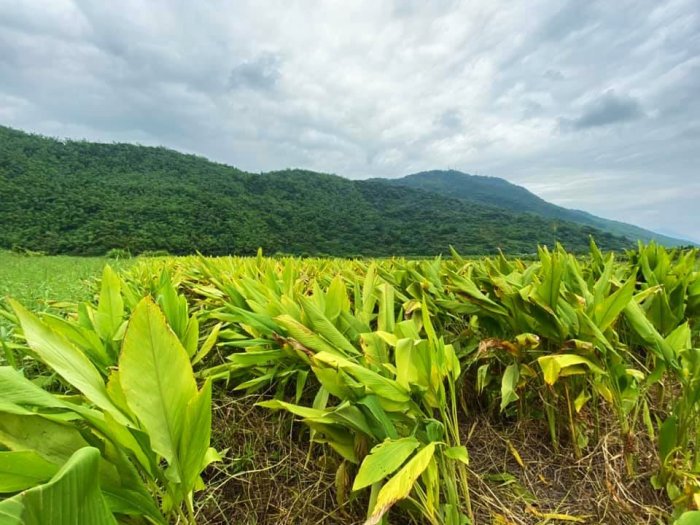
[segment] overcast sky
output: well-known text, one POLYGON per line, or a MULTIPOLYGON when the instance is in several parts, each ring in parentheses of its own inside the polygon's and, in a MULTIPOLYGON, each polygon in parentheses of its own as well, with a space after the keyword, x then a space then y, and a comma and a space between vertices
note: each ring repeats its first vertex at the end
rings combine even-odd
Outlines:
POLYGON ((203 1, 0 0, 0 124, 55 136, 160 145, 198 154, 251 171, 301 167, 356 178, 375 176, 396 177, 421 170, 449 168, 506 178, 556 203, 700 241, 700 0, 570 1, 552 0, 456 2, 444 0, 203 1))

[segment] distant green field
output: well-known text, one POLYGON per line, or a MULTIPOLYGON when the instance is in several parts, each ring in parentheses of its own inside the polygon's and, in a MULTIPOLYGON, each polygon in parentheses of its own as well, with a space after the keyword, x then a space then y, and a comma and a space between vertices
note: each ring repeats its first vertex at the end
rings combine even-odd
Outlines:
POLYGON ((100 275, 104 266, 108 263, 115 268, 125 268, 133 263, 129 260, 116 260, 94 257, 46 256, 30 256, 20 255, 5 251, 0 251, 0 301, 9 296, 19 301, 31 310, 44 310, 53 301, 66 301, 75 302, 89 299, 91 294, 91 281, 100 275))

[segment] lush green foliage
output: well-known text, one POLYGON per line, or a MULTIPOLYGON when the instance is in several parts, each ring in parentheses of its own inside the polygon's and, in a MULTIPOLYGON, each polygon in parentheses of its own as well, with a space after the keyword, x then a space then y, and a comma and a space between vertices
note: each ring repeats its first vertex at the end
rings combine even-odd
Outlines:
POLYGON ((530 213, 551 219, 571 222, 591 227, 614 234, 647 242, 652 240, 668 246, 680 246, 688 242, 662 235, 625 223, 601 218, 583 211, 564 208, 547 202, 524 188, 510 183, 503 179, 493 177, 469 175, 458 171, 449 170, 423 172, 396 179, 385 181, 391 184, 421 189, 476 204, 495 206, 519 213, 530 213))
MULTIPOLYGON (((31 471, 0 475, 9 495, 50 479, 52 483, 79 460, 70 457, 85 446, 85 433, 74 436, 76 428, 88 429, 88 443, 97 442, 102 460, 118 469, 116 479, 100 478, 101 495, 116 519, 124 521, 142 504, 154 523, 166 516, 192 519, 199 473, 215 455, 208 451, 211 381, 218 381, 235 392, 269 392, 261 406, 291 413, 308 427, 310 440, 335 452, 341 461, 335 480, 339 500, 368 492, 368 524, 384 523, 398 505, 403 519, 422 523, 460 525, 472 519, 465 422, 476 407, 507 424, 525 419, 546 421, 552 443, 582 456, 599 447, 598 420, 610 414, 630 478, 636 475, 635 441, 644 436, 657 445, 653 486, 667 494, 673 517, 692 524, 700 499, 700 457, 696 445, 700 432, 700 282, 696 251, 667 251, 655 245, 639 247, 620 262, 591 243, 590 256, 582 260, 560 248, 540 250, 536 261, 529 263, 502 257, 470 261, 454 252, 449 260, 362 260, 187 257, 142 260, 121 276, 106 268, 97 304, 82 304, 76 318, 45 315, 40 319, 13 303, 13 309, 24 335, 13 344, 24 356, 0 371, 0 454, 33 451, 31 471), (57 374, 68 396, 56 395, 21 376, 37 360, 57 374), (58 454, 37 437, 58 425, 72 444, 58 454), (127 487, 136 492, 126 499, 114 498, 127 487), (169 396, 159 385, 178 384, 169 396)), ((580 520, 542 508, 543 520, 580 520)))
POLYGON ((113 249, 127 250, 133 254, 161 249, 174 254, 254 254, 261 244, 266 253, 325 254, 344 256, 434 255, 448 252, 450 244, 465 254, 497 253, 498 247, 510 253, 535 253, 537 243, 553 245, 556 239, 572 250, 584 250, 591 233, 605 249, 625 248, 628 241, 586 226, 480 204, 468 203, 427 192, 370 181, 352 181, 330 175, 294 170, 260 175, 247 173, 194 156, 181 154, 162 148, 52 140, 0 127, 0 247, 17 247, 50 253, 102 255, 113 249))
POLYGON ((54 523, 97 525, 119 522, 138 523, 195 522, 193 493, 204 487, 200 474, 208 464, 220 458, 209 446, 211 427, 211 384, 208 380, 198 389, 190 361, 198 349, 198 325, 167 280, 163 281, 154 298, 135 296, 109 267, 105 268, 98 305, 82 303, 74 320, 48 314, 41 319, 10 299, 11 312, 4 314, 21 326, 22 344, 14 344, 6 356, 9 366, 0 367, 0 458, 4 460, 0 491, 11 496, 0 504, 0 511, 19 523, 46 523, 39 518, 50 515, 54 523), (173 327, 186 327, 183 334, 175 333, 173 327), (26 468, 11 468, 21 460, 26 468), (31 381, 23 372, 34 375, 31 381))
MULTIPOLYGON (((50 257, 14 253, 0 250, 0 300, 4 297, 10 295, 32 310, 43 310, 50 306, 50 302, 76 302, 85 301, 91 298, 93 280, 98 278, 107 262, 104 258, 60 256, 50 257)), ((125 269, 133 262, 128 260, 112 261, 108 262, 116 269, 125 269)))

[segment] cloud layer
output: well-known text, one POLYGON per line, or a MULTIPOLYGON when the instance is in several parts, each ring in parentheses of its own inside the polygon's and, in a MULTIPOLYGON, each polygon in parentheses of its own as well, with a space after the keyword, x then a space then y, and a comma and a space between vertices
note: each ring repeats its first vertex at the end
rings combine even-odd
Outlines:
POLYGON ((388 1, 240 1, 234 2, 37 0, 32 2, 0 1, 0 123, 56 136, 159 144, 201 154, 254 172, 294 166, 359 178, 374 176, 395 177, 424 169, 447 168, 503 177, 525 186, 551 201, 700 241, 700 5, 696 0, 593 2, 538 0, 526 2, 388 1))

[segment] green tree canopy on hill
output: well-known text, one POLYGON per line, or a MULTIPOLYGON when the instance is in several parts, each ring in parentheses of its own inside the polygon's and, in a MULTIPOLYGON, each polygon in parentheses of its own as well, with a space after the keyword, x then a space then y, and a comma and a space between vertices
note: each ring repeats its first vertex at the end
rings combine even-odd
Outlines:
POLYGON ((428 255, 447 253, 451 244, 463 254, 493 253, 499 249, 512 253, 534 253, 537 244, 563 243, 569 250, 587 250, 589 234, 605 249, 627 248, 630 241, 593 228, 555 219, 513 212, 494 206, 469 203, 430 192, 373 181, 352 181, 337 176, 299 170, 252 174, 202 158, 165 149, 123 144, 102 144, 79 141, 61 141, 0 127, 0 247, 18 247, 50 253, 100 255, 115 247, 135 253, 164 249, 173 254, 252 254, 261 246, 266 253, 351 256, 428 255))

